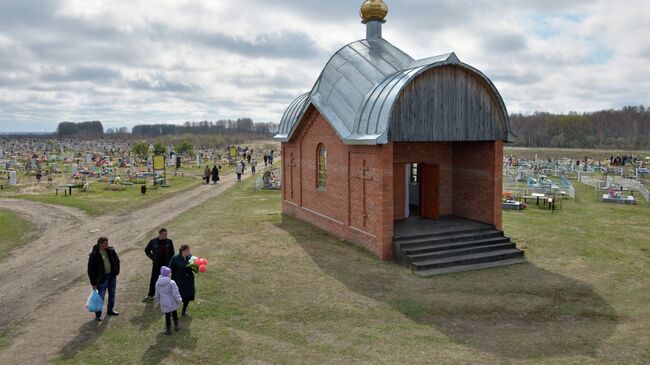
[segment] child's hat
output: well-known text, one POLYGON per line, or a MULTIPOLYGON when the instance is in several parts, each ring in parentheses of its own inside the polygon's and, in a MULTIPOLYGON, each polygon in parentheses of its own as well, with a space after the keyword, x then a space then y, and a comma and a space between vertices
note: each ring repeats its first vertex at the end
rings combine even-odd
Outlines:
POLYGON ((171 273, 171 269, 169 267, 165 266, 162 266, 160 270, 160 275, 164 277, 166 277, 170 275, 171 273))

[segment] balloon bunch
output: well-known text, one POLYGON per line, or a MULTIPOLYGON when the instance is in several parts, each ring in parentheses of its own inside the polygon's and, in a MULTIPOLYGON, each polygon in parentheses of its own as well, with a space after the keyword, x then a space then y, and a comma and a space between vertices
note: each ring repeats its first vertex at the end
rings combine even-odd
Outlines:
POLYGON ((195 273, 202 273, 206 272, 207 268, 208 260, 204 258, 200 257, 192 256, 189 261, 188 267, 192 269, 195 273))

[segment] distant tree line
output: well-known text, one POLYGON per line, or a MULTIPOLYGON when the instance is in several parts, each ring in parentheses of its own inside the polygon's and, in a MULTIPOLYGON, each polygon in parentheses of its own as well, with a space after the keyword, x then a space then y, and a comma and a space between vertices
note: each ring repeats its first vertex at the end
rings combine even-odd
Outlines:
POLYGON ((125 135, 130 133, 129 128, 125 126, 117 128, 108 128, 105 132, 105 134, 112 134, 125 135))
POLYGON ((102 136, 104 133, 103 124, 99 121, 88 121, 84 122, 77 123, 69 122, 60 122, 57 129, 57 133, 59 137, 90 136, 102 136))
POLYGON ((127 127, 113 128, 108 128, 105 132, 101 121, 81 122, 82 123, 62 122, 58 124, 57 133, 59 137, 74 137, 79 136, 90 137, 97 136, 136 137, 155 137, 186 135, 229 135, 233 134, 242 135, 249 135, 272 136, 277 130, 277 125, 273 123, 256 123, 250 118, 242 118, 235 120, 223 120, 215 121, 187 122, 181 125, 175 124, 166 124, 162 123, 156 124, 136 125, 130 132, 127 127))
POLYGON ((248 118, 242 118, 235 120, 204 121, 198 122, 186 122, 182 125, 170 124, 162 124, 140 125, 133 127, 132 134, 136 136, 156 137, 172 135, 191 134, 230 134, 234 133, 255 134, 270 136, 275 132, 276 125, 272 123, 254 123, 252 119, 248 118))
POLYGON ((607 110, 589 113, 554 114, 542 112, 537 112, 531 115, 514 114, 510 116, 512 130, 516 137, 514 145, 526 147, 579 148, 612 148, 623 149, 646 148, 650 147, 650 110, 642 106, 628 106, 618 110, 607 110))

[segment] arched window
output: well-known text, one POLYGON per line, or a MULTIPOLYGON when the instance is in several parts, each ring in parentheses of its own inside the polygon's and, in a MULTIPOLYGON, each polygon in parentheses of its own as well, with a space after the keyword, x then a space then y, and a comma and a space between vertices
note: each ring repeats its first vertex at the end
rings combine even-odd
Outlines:
POLYGON ((317 187, 320 189, 325 189, 327 185, 327 179, 328 175, 327 170, 327 151, 324 145, 320 144, 318 147, 318 154, 317 159, 318 157, 317 180, 317 187))

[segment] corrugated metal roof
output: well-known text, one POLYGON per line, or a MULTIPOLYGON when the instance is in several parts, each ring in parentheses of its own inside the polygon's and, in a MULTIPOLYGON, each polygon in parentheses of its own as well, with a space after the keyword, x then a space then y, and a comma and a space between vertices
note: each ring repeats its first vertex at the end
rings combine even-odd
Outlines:
POLYGON ((308 92, 301 95, 292 102, 286 110, 281 119, 278 133, 274 138, 287 138, 289 134, 294 123, 296 123, 299 117, 308 101, 310 93, 308 92))
POLYGON ((388 133, 391 110, 402 89, 418 75, 427 70, 435 67, 452 64, 465 68, 483 78, 493 90, 500 100, 507 122, 507 112, 497 90, 488 78, 477 70, 460 62, 454 53, 419 60, 415 60, 382 38, 370 41, 362 40, 348 44, 335 53, 325 67, 310 93, 304 94, 292 102, 282 118, 279 133, 274 137, 285 142, 289 139, 310 104, 314 105, 319 111, 332 125, 341 139, 348 144, 384 144, 388 142, 388 133))

